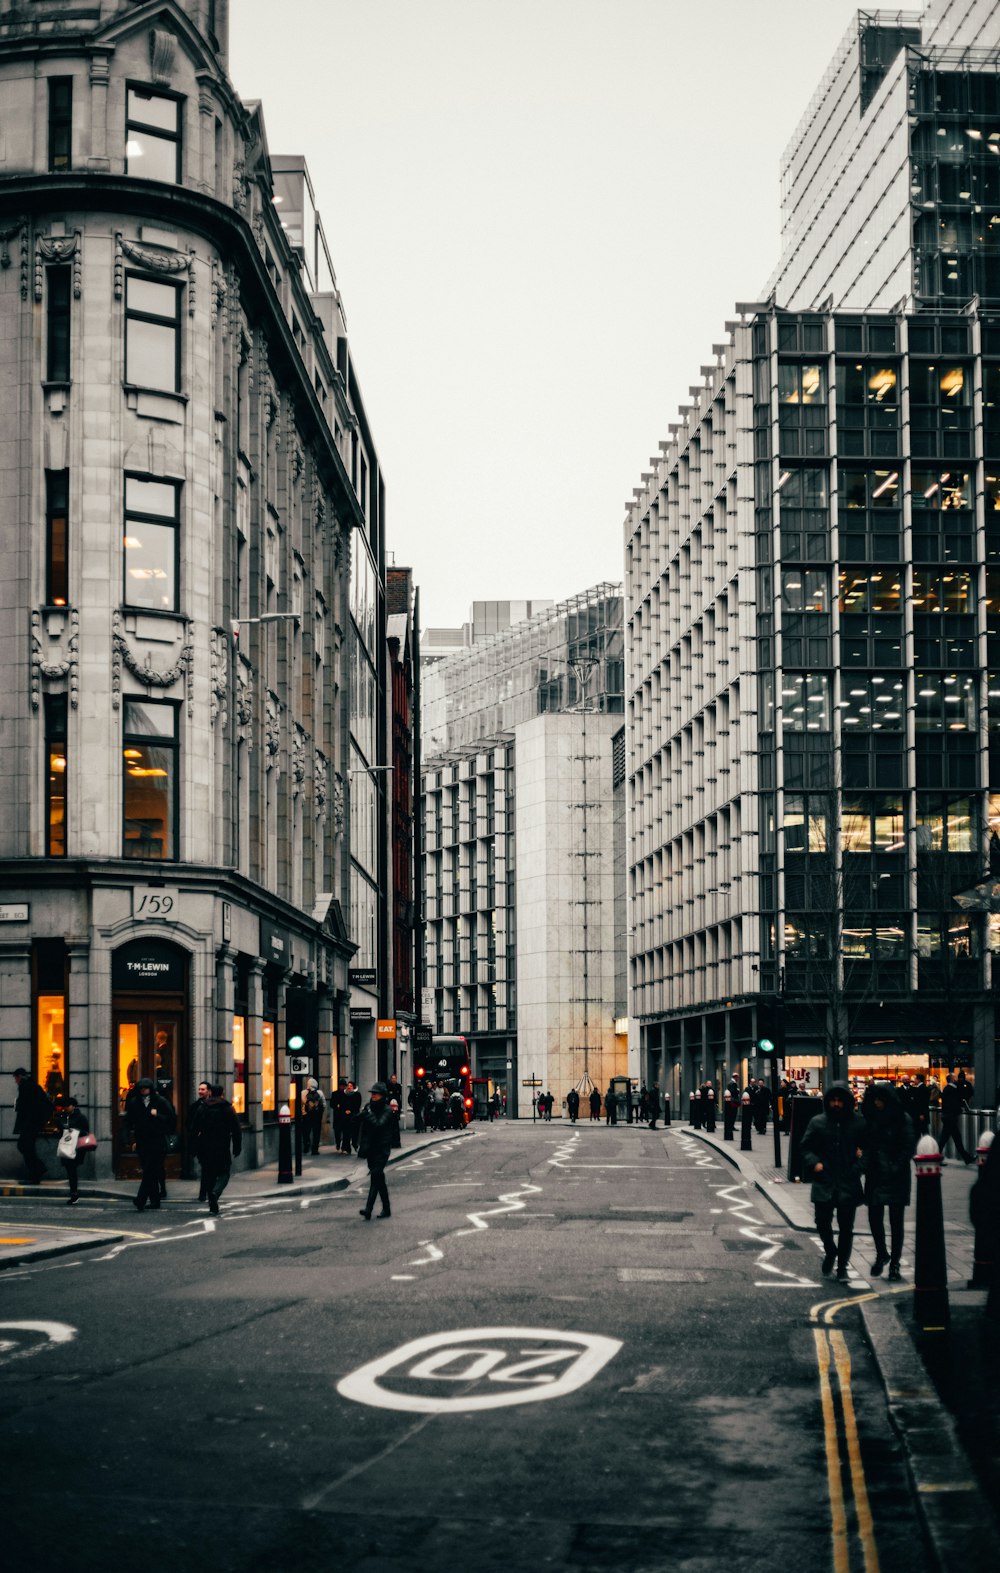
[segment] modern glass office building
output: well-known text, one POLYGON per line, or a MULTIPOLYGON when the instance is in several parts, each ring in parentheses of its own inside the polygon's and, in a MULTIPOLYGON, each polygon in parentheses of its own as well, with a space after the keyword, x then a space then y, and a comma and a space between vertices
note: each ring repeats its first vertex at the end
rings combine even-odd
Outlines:
POLYGON ((992 899, 1000 829, 1000 18, 994 5, 943 2, 922 13, 859 13, 784 157, 782 257, 764 301, 742 306, 698 392, 637 489, 625 526, 630 810, 631 998, 646 1075, 667 1081, 677 1097, 703 1077, 753 1070, 760 1023, 777 998, 789 1070, 817 1086, 827 1074, 901 1074, 967 1066, 984 1100, 995 1098, 1000 904, 992 899))

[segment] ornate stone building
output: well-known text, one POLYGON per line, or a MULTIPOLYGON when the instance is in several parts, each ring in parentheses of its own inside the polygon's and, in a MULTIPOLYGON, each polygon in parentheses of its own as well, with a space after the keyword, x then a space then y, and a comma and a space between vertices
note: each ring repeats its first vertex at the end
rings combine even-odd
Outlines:
MULTIPOLYGON (((227 75, 225 0, 101 4, 39 0, 28 9, 0 0, 0 81, 5 108, 0 160, 0 346, 7 372, 0 421, 0 653, 0 719, 5 781, 0 823, 0 1071, 30 1064, 43 1086, 78 1096, 100 1138, 98 1173, 128 1166, 117 1129, 126 1089, 142 1072, 158 1078, 183 1116, 201 1077, 222 1081, 248 1126, 244 1163, 264 1162, 289 1085, 284 1044, 299 1031, 325 1084, 349 1064, 352 880, 364 877, 378 904, 386 881, 384 835, 351 859, 351 778, 377 768, 384 753, 384 490, 347 343, 340 298, 304 163, 270 156, 260 105, 240 102, 227 75), (350 680, 366 646, 375 653, 364 682, 350 680)), ((10 1168, 12 1113, 0 1107, 0 1165, 10 1168)))

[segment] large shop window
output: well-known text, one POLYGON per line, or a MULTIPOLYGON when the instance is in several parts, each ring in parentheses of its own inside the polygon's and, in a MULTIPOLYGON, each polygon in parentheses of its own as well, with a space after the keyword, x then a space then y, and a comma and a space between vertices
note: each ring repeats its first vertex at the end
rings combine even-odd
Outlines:
POLYGON ((124 565, 124 602, 128 605, 171 611, 178 610, 179 483, 125 475, 124 565))
POLYGON ((67 769, 67 696, 63 694, 44 695, 46 792, 45 799, 45 856, 62 857, 66 855, 66 791, 67 769))
POLYGON ((234 1014, 232 1035, 233 1083, 233 1106, 236 1113, 241 1116, 246 1116, 247 1101, 246 1078, 247 1074, 246 1027, 246 1016, 234 1014))
POLYGON ((180 391, 181 349, 181 286, 142 275, 129 274, 126 279, 126 322, 125 383, 148 389, 175 393, 180 391))
POLYGON ((276 1027, 274 1021, 265 1019, 262 1024, 262 1112, 274 1114, 276 1106, 276 1027))
POLYGON ((36 941, 33 951, 34 1026, 36 1053, 36 1078, 53 1101, 64 1096, 68 1089, 68 1069, 66 1051, 66 948, 61 940, 36 941))
POLYGON ((177 858, 177 707, 172 702, 127 700, 124 705, 123 778, 124 783, 123 856, 127 858, 169 860, 177 858))
POLYGON ((140 178, 175 183, 181 180, 181 117, 182 101, 175 97, 153 92, 141 87, 131 87, 127 89, 126 120, 126 173, 140 178))

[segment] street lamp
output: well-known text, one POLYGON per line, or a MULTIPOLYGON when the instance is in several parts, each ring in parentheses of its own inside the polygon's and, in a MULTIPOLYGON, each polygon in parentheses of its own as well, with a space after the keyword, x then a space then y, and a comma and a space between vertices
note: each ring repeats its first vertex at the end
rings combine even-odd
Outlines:
POLYGON ((240 627, 244 625, 261 624, 275 622, 282 620, 293 620, 298 624, 301 620, 301 613, 292 611, 284 611, 261 614, 257 616, 232 619, 230 625, 234 643, 238 643, 240 627))

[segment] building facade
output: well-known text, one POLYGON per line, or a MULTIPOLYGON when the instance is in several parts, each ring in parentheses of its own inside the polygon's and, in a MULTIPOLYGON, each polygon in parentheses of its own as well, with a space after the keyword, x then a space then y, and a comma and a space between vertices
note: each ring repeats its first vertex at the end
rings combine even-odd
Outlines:
POLYGON ((636 491, 625 523, 630 811, 631 999, 645 1068, 682 1097, 702 1078, 763 1071, 756 1049, 767 1020, 783 1040, 788 1071, 817 1086, 828 1074, 899 1075, 967 1066, 985 1102, 996 1097, 1000 919, 989 883, 1000 846, 1000 619, 1000 22, 994 5, 941 2, 924 13, 859 14, 784 158, 784 250, 767 301, 743 307, 636 491))
POLYGON ((531 1117, 533 1096, 549 1087, 560 1099, 574 1086, 586 1092, 627 1071, 627 1041, 616 1005, 615 957, 624 942, 622 901, 616 905, 614 742, 622 727, 623 683, 622 604, 619 587, 604 584, 472 644, 466 651, 433 665, 422 675, 425 944, 422 1022, 436 1032, 464 1034, 472 1046, 473 1072, 506 1092, 508 1113, 531 1117))
MULTIPOLYGON (((141 1073, 155 1077, 183 1117, 200 1078, 222 1082, 247 1126, 243 1162, 255 1165, 274 1152, 278 1110, 290 1094, 286 1038, 300 1032, 324 1083, 351 1061, 351 968, 381 943, 369 911, 388 888, 387 814, 378 828, 356 772, 385 763, 383 483, 350 356, 339 293, 303 160, 270 158, 260 105, 240 102, 226 74, 227 5, 221 0, 126 4, 39 0, 31 9, 0 3, 0 77, 7 114, 0 178, 0 336, 9 371, 0 421, 3 675, 0 714, 7 782, 0 824, 0 1015, 4 1074, 24 1063, 53 1095, 75 1094, 99 1135, 98 1174, 130 1167, 120 1138, 124 1096, 141 1073), (378 893, 370 902, 355 895, 363 879, 378 893)), ((13 1161, 11 1110, 3 1100, 0 1154, 13 1161)))

